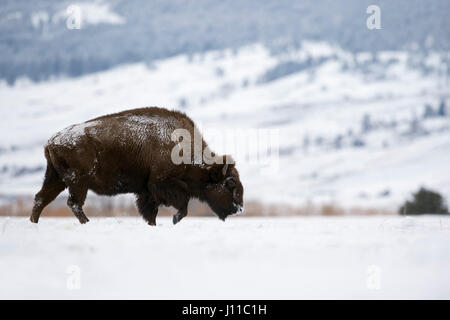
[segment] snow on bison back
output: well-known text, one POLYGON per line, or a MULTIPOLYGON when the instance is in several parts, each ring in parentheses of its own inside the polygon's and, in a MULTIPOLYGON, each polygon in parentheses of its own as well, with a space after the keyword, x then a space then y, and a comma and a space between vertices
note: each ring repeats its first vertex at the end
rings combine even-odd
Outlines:
POLYGON ((81 224, 89 221, 82 209, 88 190, 101 195, 114 195, 124 193, 134 193, 139 212, 150 225, 155 225, 158 207, 162 205, 175 207, 178 211, 173 218, 174 225, 187 215, 187 206, 190 199, 195 198, 207 202, 220 219, 224 220, 229 215, 241 212, 243 207, 243 187, 240 181, 238 172, 230 156, 217 156, 210 150, 190 118, 183 113, 156 107, 147 107, 103 116, 78 124, 70 126, 52 136, 45 147, 45 154, 47 165, 43 186, 36 195, 30 220, 36 224, 44 207, 56 198, 59 193, 68 187, 69 195, 67 203, 81 224), (200 158, 194 149, 195 137, 199 137, 200 158), (180 137, 174 134, 181 131, 189 135, 180 137), (173 155, 181 157, 183 161, 173 161, 173 155))

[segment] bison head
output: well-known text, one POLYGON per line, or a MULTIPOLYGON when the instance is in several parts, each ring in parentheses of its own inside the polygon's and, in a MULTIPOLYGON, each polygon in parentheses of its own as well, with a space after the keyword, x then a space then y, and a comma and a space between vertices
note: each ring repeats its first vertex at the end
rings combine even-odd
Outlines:
POLYGON ((243 187, 240 181, 238 172, 233 163, 225 163, 223 164, 214 164, 209 167, 210 183, 207 184, 205 188, 205 194, 207 202, 211 208, 221 220, 225 220, 227 216, 243 212, 243 187))

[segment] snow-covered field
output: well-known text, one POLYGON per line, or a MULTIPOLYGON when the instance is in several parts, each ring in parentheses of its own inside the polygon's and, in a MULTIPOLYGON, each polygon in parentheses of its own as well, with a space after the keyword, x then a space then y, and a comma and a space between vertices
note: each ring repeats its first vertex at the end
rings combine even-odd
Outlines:
POLYGON ((158 218, 158 227, 149 227, 140 218, 97 218, 82 226, 73 218, 42 218, 38 225, 32 224, 25 218, 0 218, 0 298, 191 298, 195 299, 288 298, 450 298, 450 217, 424 216, 417 218, 404 217, 278 218, 230 218, 224 223, 214 218, 187 218, 175 226, 166 218, 158 218))

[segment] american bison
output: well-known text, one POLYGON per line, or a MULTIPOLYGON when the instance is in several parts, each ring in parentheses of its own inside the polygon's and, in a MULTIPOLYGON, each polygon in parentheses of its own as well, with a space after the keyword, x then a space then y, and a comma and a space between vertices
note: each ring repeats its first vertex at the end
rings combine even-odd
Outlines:
POLYGON ((172 206, 178 210, 173 219, 174 225, 186 216, 188 203, 191 198, 196 198, 207 203, 220 219, 224 220, 228 216, 243 211, 243 187, 240 181, 238 172, 230 156, 218 156, 211 152, 191 119, 183 113, 156 107, 146 107, 103 116, 78 124, 70 126, 52 136, 45 147, 45 156, 48 162, 42 189, 36 194, 30 220, 37 224, 43 208, 56 198, 66 187, 69 192, 68 205, 82 224, 89 221, 82 209, 88 190, 101 195, 115 195, 125 193, 132 193, 136 195, 136 202, 139 212, 150 225, 155 225, 159 205, 172 206), (176 136, 178 131, 188 133, 193 139, 188 139, 184 136, 176 136), (196 136, 200 138, 200 144, 194 140, 196 136), (200 158, 197 152, 189 153, 200 149, 200 158), (180 162, 179 159, 189 160, 180 162))

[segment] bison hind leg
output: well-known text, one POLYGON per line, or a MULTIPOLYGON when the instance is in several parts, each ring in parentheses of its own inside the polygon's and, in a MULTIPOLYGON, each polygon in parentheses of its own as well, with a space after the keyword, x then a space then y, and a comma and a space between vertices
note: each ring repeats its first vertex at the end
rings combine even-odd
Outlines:
POLYGON ((67 201, 67 204, 71 209, 74 214, 78 219, 81 224, 86 224, 89 220, 85 214, 84 213, 82 207, 84 204, 87 194, 87 188, 79 186, 78 187, 74 186, 69 186, 69 197, 67 201))
POLYGON ((156 218, 158 211, 158 205, 150 195, 149 193, 145 192, 136 195, 136 204, 138 208, 139 212, 147 222, 148 224, 152 226, 156 226, 156 218))
POLYGON ((34 223, 38 223, 41 214, 43 209, 59 195, 66 187, 65 183, 61 180, 57 172, 50 161, 47 161, 47 166, 43 185, 40 191, 36 194, 34 199, 34 203, 31 216, 30 221, 34 223))

